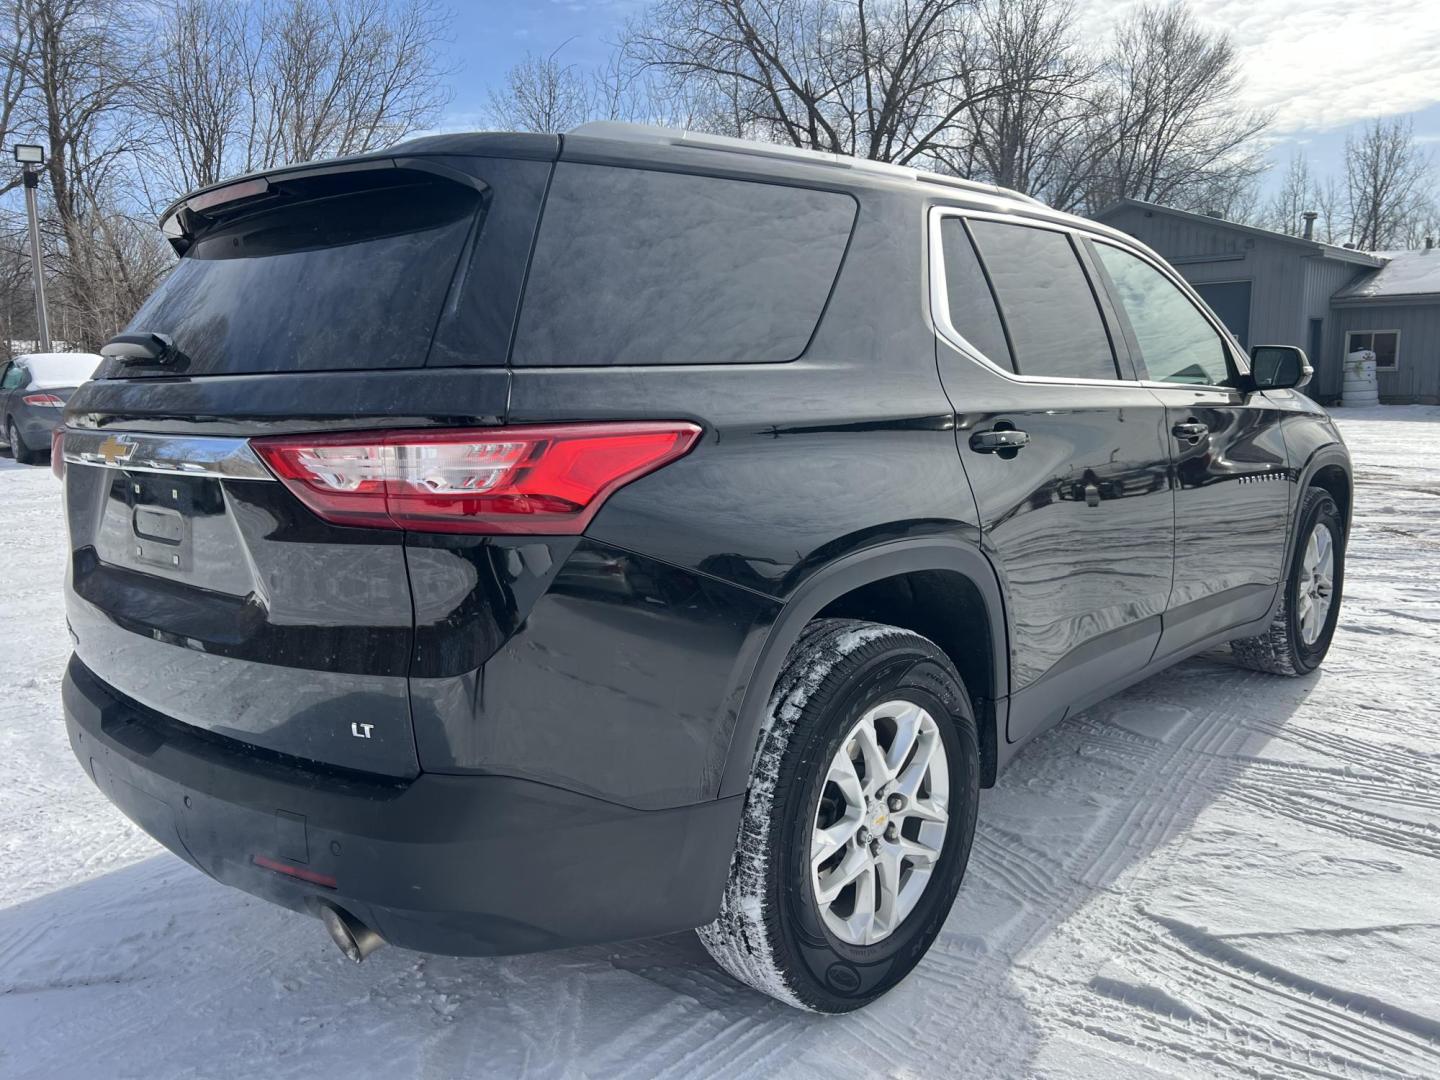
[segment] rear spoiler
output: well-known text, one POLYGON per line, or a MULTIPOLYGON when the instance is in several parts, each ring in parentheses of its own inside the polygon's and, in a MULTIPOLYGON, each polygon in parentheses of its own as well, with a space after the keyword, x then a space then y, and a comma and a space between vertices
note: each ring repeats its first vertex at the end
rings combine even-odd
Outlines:
POLYGON ((183 197, 165 210, 160 219, 161 231, 178 254, 183 254, 197 233, 207 225, 231 212, 264 202, 276 195, 279 185, 290 181, 317 178, 339 174, 394 169, 400 165, 396 158, 372 158, 355 161, 328 162, 250 175, 199 190, 183 197))
POLYGON ((348 173, 409 168, 438 175, 481 190, 485 184, 463 169, 444 164, 471 158, 499 157, 554 161, 559 156, 560 136, 529 133, 464 133, 424 136, 382 150, 324 161, 281 166, 252 173, 190 192, 169 206, 160 217, 161 230, 179 255, 184 253, 196 235, 218 219, 283 194, 279 189, 294 181, 348 173))

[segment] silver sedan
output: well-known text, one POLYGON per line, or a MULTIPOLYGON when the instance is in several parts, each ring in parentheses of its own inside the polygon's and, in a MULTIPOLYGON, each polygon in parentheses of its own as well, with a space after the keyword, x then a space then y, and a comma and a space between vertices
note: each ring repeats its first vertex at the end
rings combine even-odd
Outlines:
POLYGON ((31 353, 0 362, 0 445, 7 445, 18 463, 33 464, 49 451, 52 432, 62 423, 64 406, 76 388, 91 377, 102 358, 95 353, 31 353))

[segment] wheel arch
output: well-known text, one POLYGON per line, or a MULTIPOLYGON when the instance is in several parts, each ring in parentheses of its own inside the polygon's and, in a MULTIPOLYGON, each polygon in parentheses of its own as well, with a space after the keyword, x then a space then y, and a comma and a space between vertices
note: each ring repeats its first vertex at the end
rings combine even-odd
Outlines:
POLYGON ((1298 530, 1306 491, 1311 487, 1319 487, 1330 493, 1340 508, 1345 536, 1347 541, 1350 533, 1353 498, 1353 483, 1351 459, 1343 443, 1327 443, 1315 450, 1298 469, 1294 503, 1287 529, 1285 553, 1280 583, 1264 621, 1273 619, 1281 604, 1293 566, 1298 540, 1298 530))
POLYGON ((1328 459, 1322 462, 1315 462, 1302 487, 1302 491, 1309 487, 1319 487, 1330 493, 1340 510, 1347 538, 1349 534, 1353 501, 1353 487, 1348 458, 1338 460, 1328 459))
MULTIPOLYGON (((1351 457, 1342 443, 1329 443, 1312 452, 1299 471, 1294 511, 1291 515, 1289 552, 1293 555, 1300 514, 1306 490, 1311 487, 1319 487, 1329 492, 1335 499, 1340 510, 1347 541, 1350 533, 1353 504, 1353 481, 1351 457)), ((1287 556, 1285 569, 1287 577, 1290 569, 1290 556, 1287 556)))
POLYGON ((981 784, 988 787, 994 783, 999 740, 1003 739, 1004 703, 1008 689, 1008 643, 1003 596, 995 570, 984 554, 972 545, 942 540, 902 541, 862 551, 830 564, 810 576, 785 603, 770 629, 745 690, 727 755, 719 795, 736 795, 748 787, 769 699, 787 654, 809 622, 821 615, 860 618, 897 625, 929 637, 951 658, 964 681, 975 709, 981 749, 981 784), (984 647, 975 651, 977 633, 984 647))

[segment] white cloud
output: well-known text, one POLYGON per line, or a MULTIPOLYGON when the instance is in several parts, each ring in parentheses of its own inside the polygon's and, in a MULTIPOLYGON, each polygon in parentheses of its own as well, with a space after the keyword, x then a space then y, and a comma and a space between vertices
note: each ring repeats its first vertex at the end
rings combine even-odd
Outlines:
MULTIPOLYGON (((1275 110, 1275 135, 1304 130, 1329 130, 1377 116, 1409 112, 1440 102, 1440 2, 1429 0, 1212 0, 1192 7, 1198 17, 1211 26, 1232 34, 1247 76, 1244 97, 1248 104, 1275 110)), ((1084 5, 1098 30, 1135 4, 1109 5, 1090 0, 1084 5)))

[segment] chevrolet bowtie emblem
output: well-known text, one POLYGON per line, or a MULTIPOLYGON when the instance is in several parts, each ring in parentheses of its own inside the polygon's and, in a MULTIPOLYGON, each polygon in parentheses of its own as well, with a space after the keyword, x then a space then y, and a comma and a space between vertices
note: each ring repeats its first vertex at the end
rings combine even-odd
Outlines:
POLYGON ((109 464, 113 465, 120 462, 128 461, 135 451, 135 444, 124 437, 111 435, 97 449, 97 453, 109 464))

